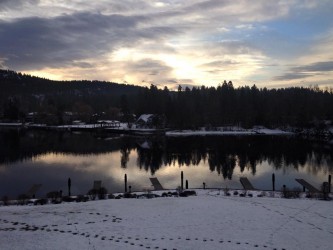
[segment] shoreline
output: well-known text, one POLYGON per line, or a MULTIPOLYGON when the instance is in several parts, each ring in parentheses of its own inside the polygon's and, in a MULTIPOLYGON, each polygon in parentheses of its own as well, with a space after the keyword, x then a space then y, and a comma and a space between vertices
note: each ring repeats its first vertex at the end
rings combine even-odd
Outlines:
POLYGON ((134 134, 150 135, 154 135, 159 134, 167 136, 208 136, 231 135, 295 135, 295 133, 290 131, 286 131, 279 129, 269 129, 262 127, 255 127, 251 129, 245 129, 238 127, 220 127, 210 130, 203 129, 193 130, 186 129, 182 130, 160 129, 136 128, 129 128, 125 126, 128 124, 116 128, 104 126, 100 126, 100 124, 91 124, 69 125, 65 125, 51 126, 44 124, 35 124, 13 123, 0 123, 0 128, 6 128, 29 129, 41 130, 58 131, 85 131, 89 132, 94 131, 103 133, 134 134))
POLYGON ((56 205, 70 203, 93 202, 107 200, 132 199, 142 199, 165 198, 181 198, 195 196, 201 196, 204 194, 214 193, 222 197, 240 197, 245 199, 248 198, 270 198, 294 200, 321 200, 332 201, 333 197, 333 192, 327 193, 327 199, 323 199, 323 192, 319 192, 301 191, 301 189, 287 190, 285 194, 282 190, 262 190, 256 189, 252 190, 227 188, 195 188, 183 189, 182 191, 175 189, 151 190, 147 190, 127 192, 119 192, 103 194, 103 197, 99 197, 97 193, 93 195, 89 194, 83 194, 67 196, 66 195, 55 198, 40 197, 34 198, 27 198, 23 200, 14 199, 12 200, 8 200, 6 205, 1 199, 0 203, 0 207, 30 206, 32 205, 36 206, 41 205, 56 205))

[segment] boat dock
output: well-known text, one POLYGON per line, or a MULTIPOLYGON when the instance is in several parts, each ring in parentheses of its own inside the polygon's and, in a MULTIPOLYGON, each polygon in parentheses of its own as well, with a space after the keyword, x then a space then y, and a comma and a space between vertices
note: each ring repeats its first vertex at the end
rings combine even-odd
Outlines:
POLYGON ((247 177, 240 177, 240 181, 242 185, 245 190, 256 190, 250 182, 247 177))
POLYGON ((303 192, 305 192, 305 188, 306 189, 311 192, 315 193, 319 193, 320 191, 309 183, 303 179, 295 179, 297 182, 303 186, 303 192))
POLYGON ((162 190, 164 189, 159 181, 156 177, 152 178, 149 178, 151 182, 154 187, 154 190, 162 190))

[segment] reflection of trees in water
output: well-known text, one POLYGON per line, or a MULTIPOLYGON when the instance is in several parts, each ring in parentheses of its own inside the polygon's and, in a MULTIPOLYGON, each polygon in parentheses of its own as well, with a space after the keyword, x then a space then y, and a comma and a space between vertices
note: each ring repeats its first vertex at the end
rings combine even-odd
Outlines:
POLYGON ((151 139, 153 140, 145 140, 142 144, 138 143, 137 151, 138 155, 137 160, 137 164, 140 169, 144 169, 146 171, 150 171, 152 175, 163 165, 164 153, 164 149, 163 140, 155 139, 151 139))
POLYGON ((333 173, 333 153, 332 146, 290 137, 248 136, 238 137, 234 136, 212 137, 203 137, 169 138, 165 137, 143 138, 111 136, 106 141, 98 136, 88 133, 77 134, 67 133, 59 133, 43 131, 28 131, 6 130, 0 132, 0 163, 11 162, 28 159, 50 152, 61 153, 68 153, 76 155, 95 154, 117 151, 121 152, 120 163, 121 167, 126 168, 129 161, 131 151, 137 149, 137 164, 140 169, 154 173, 163 166, 196 166, 202 163, 207 163, 210 170, 230 180, 235 168, 239 167, 240 172, 249 171, 255 176, 258 165, 266 161, 277 170, 287 171, 291 167, 297 170, 306 167, 307 171, 316 174, 320 171, 333 173))
POLYGON ((227 178, 231 180, 232 178, 233 171, 236 166, 236 157, 233 155, 227 155, 217 151, 213 152, 208 152, 208 161, 209 167, 211 171, 215 171, 220 175, 222 174, 225 180, 227 178))
POLYGON ((124 137, 126 138, 122 138, 121 142, 120 151, 121 155, 120 164, 122 168, 126 168, 129 161, 129 159, 130 153, 133 148, 133 146, 129 137, 124 137))
MULTIPOLYGON (((89 133, 74 133, 66 132, 34 131, 7 129, 9 130, 0 130, 0 163, 7 163, 26 160, 51 152, 58 153, 67 153, 76 155, 97 154, 115 151, 118 151, 121 147, 123 140, 124 139, 118 136, 110 135, 109 140, 105 140, 96 135, 89 133)), ((130 147, 135 149, 135 144, 130 147)))
POLYGON ((326 149, 324 145, 314 147, 313 142, 294 138, 282 137, 255 136, 251 137, 202 137, 180 138, 168 138, 163 147, 154 147, 143 149, 138 149, 138 165, 153 174, 162 166, 176 165, 181 166, 199 165, 201 161, 207 161, 210 170, 215 171, 226 179, 231 179, 234 171, 235 167, 239 166, 241 173, 248 169, 254 176, 258 165, 266 161, 276 169, 286 170, 291 167, 297 169, 307 167, 315 174, 319 171, 323 170, 327 172, 333 172, 333 167, 332 163, 333 153, 328 146, 326 149))

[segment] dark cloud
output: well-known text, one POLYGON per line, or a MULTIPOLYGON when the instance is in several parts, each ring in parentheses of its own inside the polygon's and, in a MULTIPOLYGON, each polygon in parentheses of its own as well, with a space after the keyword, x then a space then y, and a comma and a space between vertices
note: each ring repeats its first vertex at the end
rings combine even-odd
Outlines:
POLYGON ((146 59, 134 62, 130 62, 126 64, 127 70, 130 72, 135 72, 140 74, 154 76, 163 75, 167 75, 171 72, 172 68, 168 66, 163 62, 158 60, 146 59))
POLYGON ((168 79, 167 82, 170 83, 177 83, 179 82, 175 79, 168 79))
POLYGON ((41 1, 37 0, 0 0, 0 10, 15 9, 22 7, 22 5, 28 5, 37 4, 41 1))
POLYGON ((214 61, 200 65, 204 67, 210 67, 208 68, 212 67, 214 68, 216 67, 218 68, 226 66, 234 65, 238 65, 239 63, 235 61, 231 60, 216 60, 218 61, 214 61))
POLYGON ((324 62, 319 62, 304 66, 293 67, 295 68, 292 69, 297 72, 322 72, 333 71, 333 61, 328 61, 324 62))
POLYGON ((306 78, 312 75, 310 74, 302 73, 290 72, 288 73, 287 73, 283 75, 274 77, 273 79, 276 80, 280 81, 287 80, 293 80, 306 78))
POLYGON ((283 75, 274 77, 274 80, 290 80, 301 79, 306 78, 311 76, 320 75, 326 72, 333 71, 333 61, 327 61, 325 62, 321 62, 313 63, 308 65, 293 67, 291 68, 290 72, 287 73, 283 75))
POLYGON ((93 64, 85 62, 76 62, 72 63, 73 66, 81 68, 93 68, 94 66, 93 64))
POLYGON ((167 27, 154 27, 138 28, 139 24, 147 22, 150 18, 141 16, 107 15, 87 13, 77 13, 72 15, 66 15, 53 18, 40 18, 36 17, 20 19, 12 22, 0 22, 0 57, 5 58, 7 66, 13 69, 22 70, 40 69, 46 67, 62 67, 71 65, 76 61, 88 58, 101 58, 114 49, 122 46, 131 47, 145 39, 152 39, 157 40, 175 33, 175 29, 167 27))

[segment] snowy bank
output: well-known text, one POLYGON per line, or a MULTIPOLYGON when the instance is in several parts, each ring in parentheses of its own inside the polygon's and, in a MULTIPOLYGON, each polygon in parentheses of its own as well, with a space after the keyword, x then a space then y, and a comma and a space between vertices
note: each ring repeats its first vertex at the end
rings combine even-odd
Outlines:
POLYGON ((201 190, 198 195, 184 198, 170 197, 166 198, 105 200, 81 203, 68 203, 57 205, 0 207, 0 241, 1 249, 113 249, 333 249, 333 218, 332 201, 309 200, 303 199, 287 199, 263 197, 254 197, 224 196, 221 191, 207 190, 201 190))
POLYGON ((239 128, 235 129, 229 129, 219 128, 221 129, 213 130, 204 130, 206 129, 198 130, 177 130, 165 132, 167 136, 214 136, 233 135, 290 135, 294 133, 290 132, 289 132, 278 129, 257 128, 251 129, 243 129, 239 128))

